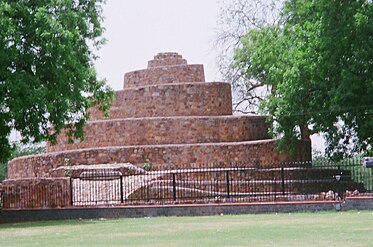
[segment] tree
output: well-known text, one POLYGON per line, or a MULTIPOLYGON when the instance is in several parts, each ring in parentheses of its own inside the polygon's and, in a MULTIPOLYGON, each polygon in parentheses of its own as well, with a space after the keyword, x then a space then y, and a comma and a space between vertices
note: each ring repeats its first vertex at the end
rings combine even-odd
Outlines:
POLYGON ((8 137, 12 129, 21 133, 23 143, 36 142, 43 140, 54 142, 62 129, 67 128, 71 138, 83 138, 83 127, 89 116, 88 109, 98 104, 100 109, 105 111, 109 108, 113 92, 102 80, 98 80, 93 66, 94 52, 104 43, 101 13, 103 0, 78 0, 74 1, 66 0, 26 0, 22 1, 2 0, 0 4, 0 161, 4 161, 10 156, 12 147, 8 137))
MULTIPOLYGON (((12 155, 8 158, 11 159, 22 156, 38 154, 44 153, 46 152, 46 148, 45 143, 41 143, 28 145, 24 145, 20 143, 15 143, 11 154, 12 155)), ((0 162, 0 182, 7 178, 8 172, 8 166, 7 162, 0 162)))
POLYGON ((233 109, 235 112, 250 113, 257 113, 259 104, 270 92, 270 87, 264 83, 246 77, 239 68, 232 66, 235 49, 241 46, 241 38, 251 30, 257 30, 269 25, 274 25, 278 20, 280 16, 279 14, 284 0, 230 0, 228 1, 222 1, 218 24, 219 28, 217 34, 216 47, 220 52, 218 63, 219 69, 223 76, 224 80, 232 82, 233 94, 233 109))
POLYGON ((373 80, 372 71, 373 61, 372 57, 373 51, 372 26, 373 8, 372 1, 363 0, 345 1, 338 1, 322 0, 318 1, 306 0, 289 0, 285 2, 280 21, 273 25, 250 31, 241 39, 241 46, 235 52, 235 66, 247 79, 256 80, 271 86, 271 93, 261 105, 263 112, 268 113, 272 116, 275 122, 272 134, 280 138, 280 146, 291 145, 299 139, 308 139, 312 133, 324 133, 327 143, 327 154, 339 158, 343 156, 371 148, 373 143, 372 135, 373 131, 373 80))

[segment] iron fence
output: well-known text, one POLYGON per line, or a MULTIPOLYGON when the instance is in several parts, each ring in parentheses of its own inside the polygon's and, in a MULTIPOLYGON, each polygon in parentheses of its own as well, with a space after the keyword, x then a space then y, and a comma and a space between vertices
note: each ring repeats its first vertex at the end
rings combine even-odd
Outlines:
MULTIPOLYGON (((355 156, 357 157, 342 160, 340 161, 333 161, 325 159, 317 159, 312 162, 312 167, 315 169, 333 169, 337 170, 337 173, 343 176, 346 176, 342 173, 347 173, 346 175, 350 177, 354 182, 362 184, 367 192, 373 192, 373 168, 367 168, 363 167, 363 156, 355 156)), ((373 157, 373 154, 368 155, 373 157)))
POLYGON ((305 200, 319 200, 341 198, 347 193, 354 194, 368 192, 372 192, 371 188, 373 182, 371 169, 369 175, 365 177, 364 181, 356 180, 356 176, 349 169, 333 166, 324 166, 316 168, 307 163, 294 163, 289 167, 281 167, 257 168, 240 164, 228 167, 187 168, 153 171, 140 170, 136 173, 124 176, 119 171, 115 173, 111 170, 90 170, 89 173, 85 172, 71 178, 72 197, 71 201, 74 206, 91 205, 120 204, 132 205, 136 204, 166 204, 189 203, 234 202, 284 201, 305 200))
POLYGON ((3 193, 1 189, 0 192, 0 211, 3 207, 3 193))
POLYGON ((144 168, 124 169, 119 167, 94 169, 86 168, 67 173, 71 177, 61 180, 59 184, 51 184, 47 181, 39 182, 22 183, 18 185, 3 183, 3 192, 0 191, 0 204, 5 208, 42 208, 98 206, 171 204, 194 203, 220 203, 280 201, 315 200, 329 200, 342 199, 347 196, 373 192, 373 169, 364 168, 358 160, 338 163, 315 161, 311 163, 286 163, 273 165, 236 163, 228 164, 209 164, 203 165, 197 164, 163 170, 154 170, 157 168, 148 165, 144 168))

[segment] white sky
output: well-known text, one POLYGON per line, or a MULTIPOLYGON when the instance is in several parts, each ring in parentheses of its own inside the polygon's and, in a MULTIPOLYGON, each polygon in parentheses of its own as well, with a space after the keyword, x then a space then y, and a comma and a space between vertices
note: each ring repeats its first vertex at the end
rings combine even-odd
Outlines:
MULTIPOLYGON (((178 52, 191 64, 204 64, 206 81, 219 81, 221 77, 217 68, 217 59, 218 51, 214 48, 220 4, 218 0, 107 0, 103 13, 105 17, 104 26, 106 28, 105 37, 108 41, 97 54, 101 57, 95 62, 99 78, 106 78, 109 85, 116 90, 123 89, 123 73, 146 68, 147 61, 152 59, 158 52, 178 52)), ((323 141, 321 137, 313 136, 313 147, 323 151, 323 141)))
POLYGON ((213 45, 215 38, 215 33, 217 16, 219 12, 219 5, 217 0, 107 0, 103 13, 105 17, 104 25, 106 29, 105 36, 108 41, 101 49, 98 54, 100 57, 96 62, 96 68, 100 78, 106 78, 108 83, 112 88, 117 90, 122 88, 123 77, 124 73, 135 70, 146 68, 148 60, 151 60, 157 53, 166 51, 177 52, 183 56, 187 60, 189 64, 204 64, 206 80, 211 82, 220 78, 216 63, 216 59, 217 53, 214 49, 213 45))

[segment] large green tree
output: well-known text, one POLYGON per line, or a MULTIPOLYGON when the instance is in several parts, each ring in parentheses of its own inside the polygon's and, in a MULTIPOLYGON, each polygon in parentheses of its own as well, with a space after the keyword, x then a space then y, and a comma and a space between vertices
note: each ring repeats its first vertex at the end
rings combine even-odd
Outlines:
POLYGON ((24 143, 44 140, 55 141, 57 134, 66 127, 73 138, 83 138, 83 127, 88 117, 88 108, 97 105, 103 110, 107 110, 110 105, 110 100, 113 94, 111 89, 107 87, 103 81, 97 79, 93 64, 95 57, 94 51, 98 49, 103 43, 102 10, 102 0, 0 0, 0 161, 8 158, 11 153, 12 146, 9 140, 11 130, 20 131, 24 143))
POLYGON ((243 71, 236 67, 232 66, 234 54, 234 50, 241 45, 240 39, 251 30, 255 30, 260 29, 269 25, 273 25, 280 19, 280 13, 284 0, 223 0, 220 4, 221 9, 218 19, 218 26, 215 44, 216 49, 219 51, 218 60, 218 66, 224 80, 232 82, 233 100, 233 111, 243 113, 256 113, 260 102, 270 93, 268 85, 260 81, 245 77, 243 71))
POLYGON ((373 20, 373 5, 371 0, 352 0, 346 1, 332 0, 289 0, 285 2, 280 21, 276 24, 249 31, 241 40, 241 46, 236 50, 235 59, 235 66, 248 78, 262 82, 271 87, 272 94, 262 103, 262 110, 272 116, 275 122, 273 130, 274 135, 279 137, 281 146, 294 144, 298 139, 308 139, 312 133, 324 133, 327 143, 327 154, 338 157, 371 148, 373 141, 373 76, 372 72, 373 60, 373 20))

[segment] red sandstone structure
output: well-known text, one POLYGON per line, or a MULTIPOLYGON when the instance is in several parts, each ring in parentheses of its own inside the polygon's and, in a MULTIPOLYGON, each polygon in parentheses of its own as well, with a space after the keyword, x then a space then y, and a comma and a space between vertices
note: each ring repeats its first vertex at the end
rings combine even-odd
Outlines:
MULTIPOLYGON (((294 160, 310 160, 310 145, 306 142, 301 148, 300 156, 292 157, 287 154, 280 154, 276 149, 275 141, 268 136, 268 124, 265 116, 232 116, 232 107, 231 84, 223 82, 205 82, 203 65, 190 65, 178 53, 160 53, 148 62, 148 68, 124 74, 124 90, 117 91, 110 112, 110 117, 106 119, 96 108, 91 111, 91 117, 85 129, 85 141, 68 144, 66 135, 62 134, 58 139, 58 144, 54 146, 48 145, 48 153, 17 158, 9 162, 8 179, 2 186, 9 186, 16 184, 44 183, 53 186, 67 186, 68 178, 64 177, 69 167, 88 166, 129 163, 141 168, 148 162, 153 169, 157 170, 190 166, 194 167, 200 164, 222 164, 227 167, 233 162, 263 166, 277 164, 294 160)), ((68 193, 61 188, 61 197, 68 197, 68 193)))
POLYGON ((205 82, 203 65, 188 65, 185 59, 176 53, 159 53, 153 60, 149 61, 147 69, 126 73, 124 77, 124 89, 117 92, 108 119, 104 118, 101 112, 93 110, 89 121, 85 129, 85 141, 68 144, 66 135, 62 134, 58 140, 58 144, 54 146, 48 145, 48 153, 39 155, 18 158, 9 162, 9 178, 14 179, 36 177, 51 177, 54 170, 65 165, 65 159, 69 160, 70 165, 88 165, 124 163, 128 162, 142 167, 145 162, 150 162, 154 167, 161 168, 176 167, 180 165, 194 164, 221 163, 242 162, 266 165, 294 160, 310 160, 310 153, 303 152, 301 157, 291 157, 286 154, 279 154, 275 147, 275 141, 267 135, 269 125, 265 116, 232 116, 232 106, 231 87, 229 83, 219 82, 205 82))

